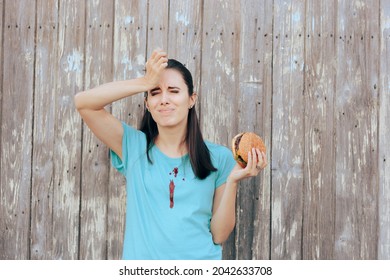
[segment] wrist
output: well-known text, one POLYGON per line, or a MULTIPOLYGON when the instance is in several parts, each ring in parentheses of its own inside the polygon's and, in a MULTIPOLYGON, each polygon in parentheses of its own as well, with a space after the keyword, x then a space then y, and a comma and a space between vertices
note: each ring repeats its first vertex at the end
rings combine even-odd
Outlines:
POLYGON ((137 80, 139 85, 142 89, 142 92, 148 91, 154 88, 155 85, 151 83, 150 82, 145 76, 141 77, 135 79, 137 80))
POLYGON ((237 187, 238 183, 238 182, 239 181, 234 178, 230 176, 229 176, 226 181, 226 185, 233 186, 233 187, 237 187))

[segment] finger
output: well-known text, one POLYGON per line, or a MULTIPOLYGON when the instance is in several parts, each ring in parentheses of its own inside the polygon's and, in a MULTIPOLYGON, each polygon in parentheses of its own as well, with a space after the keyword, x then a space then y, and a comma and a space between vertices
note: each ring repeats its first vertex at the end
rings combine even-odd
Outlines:
POLYGON ((263 162, 263 167, 264 165, 263 169, 266 165, 267 167, 268 161, 267 163, 267 158, 265 152, 262 152, 263 162))
POLYGON ((161 56, 158 61, 159 64, 167 63, 168 62, 168 58, 165 56, 161 56))
POLYGON ((152 52, 152 54, 150 58, 151 61, 158 62, 161 57, 166 57, 167 55, 167 53, 162 50, 163 49, 158 48, 156 49, 152 52))
POLYGON ((258 159, 257 167, 258 169, 262 169, 266 167, 267 166, 267 162, 266 155, 264 152, 260 151, 260 149, 258 149, 256 150, 258 157, 259 161, 258 159))
POLYGON ((155 49, 155 51, 154 49, 150 57, 150 60, 154 60, 158 53, 159 53, 159 49, 155 49))
POLYGON ((248 159, 246 168, 247 170, 251 170, 253 166, 252 167, 253 163, 252 154, 250 150, 248 153, 248 159))
POLYGON ((156 53, 156 57, 160 58, 163 57, 167 56, 167 53, 161 49, 159 49, 156 53))
POLYGON ((252 155, 253 169, 255 172, 258 160, 258 155, 257 157, 256 149, 254 148, 252 148, 252 155))
POLYGON ((260 149, 256 148, 257 160, 257 166, 261 166, 263 164, 264 160, 263 156, 262 155, 262 151, 261 153, 260 149))

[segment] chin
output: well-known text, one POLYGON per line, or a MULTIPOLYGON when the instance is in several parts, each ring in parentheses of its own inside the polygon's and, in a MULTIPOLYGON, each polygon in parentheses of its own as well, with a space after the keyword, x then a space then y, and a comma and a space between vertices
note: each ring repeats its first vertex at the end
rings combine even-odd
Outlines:
POLYGON ((187 119, 185 119, 181 121, 173 120, 159 120, 157 123, 159 127, 164 128, 173 128, 178 126, 182 123, 184 122, 187 123, 187 119))

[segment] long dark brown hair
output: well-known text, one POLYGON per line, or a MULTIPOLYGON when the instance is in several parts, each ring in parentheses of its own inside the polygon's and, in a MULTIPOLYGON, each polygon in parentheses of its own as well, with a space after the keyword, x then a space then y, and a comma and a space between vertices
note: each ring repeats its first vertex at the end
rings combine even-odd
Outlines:
MULTIPOLYGON (((212 172, 217 170, 212 164, 209 151, 204 141, 200 128, 195 108, 195 106, 190 109, 188 114, 186 138, 185 139, 189 155, 191 166, 196 177, 200 179, 204 179, 212 172)), ((151 149, 158 134, 158 129, 157 125, 149 111, 145 109, 143 117, 139 129, 145 133, 147 141, 146 150, 148 161, 152 163, 149 153, 150 149, 151 149)), ((183 64, 178 61, 173 59, 169 59, 167 69, 173 69, 179 72, 182 76, 188 88, 189 96, 193 96, 193 80, 190 72, 183 64)), ((145 97, 147 99, 147 92, 145 97)))

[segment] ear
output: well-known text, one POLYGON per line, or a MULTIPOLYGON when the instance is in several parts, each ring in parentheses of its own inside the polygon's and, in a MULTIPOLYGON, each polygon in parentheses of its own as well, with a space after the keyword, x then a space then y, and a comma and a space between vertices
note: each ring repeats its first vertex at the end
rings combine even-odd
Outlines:
POLYGON ((147 110, 149 111, 148 103, 147 102, 147 98, 144 98, 144 103, 147 110))
POLYGON ((190 103, 189 107, 190 109, 194 106, 195 106, 198 96, 196 92, 194 92, 190 97, 190 103))

